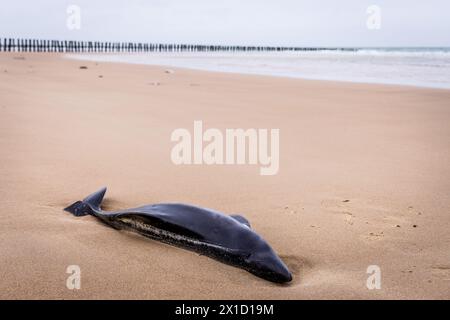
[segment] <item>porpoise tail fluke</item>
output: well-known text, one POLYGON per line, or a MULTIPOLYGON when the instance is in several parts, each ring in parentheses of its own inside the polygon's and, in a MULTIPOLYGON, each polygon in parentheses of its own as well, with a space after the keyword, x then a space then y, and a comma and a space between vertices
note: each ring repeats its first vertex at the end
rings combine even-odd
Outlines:
POLYGON ((100 206, 106 192, 107 188, 105 187, 91 194, 81 201, 77 201, 64 209, 64 210, 69 212, 76 216, 83 216, 91 214, 93 210, 100 210, 100 206))

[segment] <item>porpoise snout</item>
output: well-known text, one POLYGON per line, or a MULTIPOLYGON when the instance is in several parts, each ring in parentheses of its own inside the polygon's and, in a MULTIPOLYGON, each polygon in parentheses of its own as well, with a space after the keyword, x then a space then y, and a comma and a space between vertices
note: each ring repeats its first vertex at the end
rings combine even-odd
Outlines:
POLYGON ((288 268, 285 264, 276 254, 273 250, 265 251, 267 252, 252 255, 249 259, 249 263, 251 264, 252 268, 251 272, 258 276, 270 281, 278 283, 284 283, 292 281, 292 275, 288 268))
POLYGON ((283 283, 292 281, 292 275, 288 268, 281 259, 277 256, 276 255, 274 261, 272 261, 268 267, 273 274, 273 279, 272 281, 280 283, 283 283))

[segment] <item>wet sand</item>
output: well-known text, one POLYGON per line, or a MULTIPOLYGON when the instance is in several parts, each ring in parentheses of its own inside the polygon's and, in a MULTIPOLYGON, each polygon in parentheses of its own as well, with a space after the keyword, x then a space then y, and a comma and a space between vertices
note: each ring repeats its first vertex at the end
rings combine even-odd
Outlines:
POLYGON ((170 299, 345 299, 450 298, 450 90, 316 81, 174 69, 172 74, 162 67, 76 61, 49 54, 1 53, 0 58, 0 199, 0 276, 0 298, 63 299, 170 299), (116 209, 161 202, 185 202, 247 217, 255 230, 265 238, 287 263, 295 276, 292 284, 279 286, 260 279, 246 272, 197 254, 104 226, 92 217, 75 218, 61 209, 102 186, 108 186, 105 209, 116 209), (205 128, 280 128, 280 167, 277 175, 261 176, 256 165, 174 165, 170 159, 172 131, 178 128, 192 129, 194 120, 202 120, 205 128), (81 290, 68 290, 66 267, 77 264, 81 269, 81 290), (369 290, 366 285, 369 265, 378 265, 381 271, 381 289, 369 290))

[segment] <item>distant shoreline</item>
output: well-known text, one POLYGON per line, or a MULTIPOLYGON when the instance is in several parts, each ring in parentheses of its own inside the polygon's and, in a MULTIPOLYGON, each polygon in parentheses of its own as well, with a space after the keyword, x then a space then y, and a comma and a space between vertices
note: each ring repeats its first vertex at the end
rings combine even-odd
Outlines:
POLYGON ((450 89, 450 49, 442 48, 390 48, 386 49, 363 49, 352 51, 310 51, 262 52, 175 52, 123 53, 90 53, 64 54, 67 58, 91 61, 125 63, 183 68, 194 70, 271 76, 301 79, 373 84, 400 85, 422 88, 450 89))

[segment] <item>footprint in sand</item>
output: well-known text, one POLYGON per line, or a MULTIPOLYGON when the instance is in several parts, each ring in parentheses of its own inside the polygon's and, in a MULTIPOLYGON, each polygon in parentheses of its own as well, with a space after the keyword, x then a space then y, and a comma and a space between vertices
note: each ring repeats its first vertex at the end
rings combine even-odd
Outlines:
MULTIPOLYGON (((326 209, 334 213, 343 215, 344 221, 353 226, 355 215, 353 212, 357 212, 361 213, 361 218, 366 220, 366 224, 378 225, 379 229, 386 231, 390 228, 395 228, 408 227, 417 228, 418 226, 415 220, 414 216, 419 216, 423 214, 412 206, 406 207, 388 207, 369 201, 366 203, 361 203, 349 199, 336 198, 323 200, 321 203, 326 209)), ((367 238, 381 238, 383 234, 375 233, 372 235, 367 238)))
POLYGON ((350 225, 353 225, 353 214, 349 212, 343 212, 344 218, 346 222, 350 225))
POLYGON ((336 214, 342 215, 343 219, 347 224, 352 225, 354 224, 355 216, 352 212, 349 211, 350 204, 351 200, 349 199, 344 199, 336 198, 334 199, 328 199, 321 201, 321 205, 325 207, 328 210, 336 214))
POLYGON ((303 206, 300 204, 290 204, 292 205, 287 205, 283 206, 283 209, 285 213, 296 214, 302 211, 304 211, 304 206, 303 206))
POLYGON ((382 240, 384 236, 384 233, 382 232, 370 232, 369 234, 365 236, 365 239, 372 241, 375 241, 382 240))
POLYGON ((438 277, 442 280, 446 281, 450 281, 450 265, 435 265, 431 267, 432 273, 434 276, 438 277))

